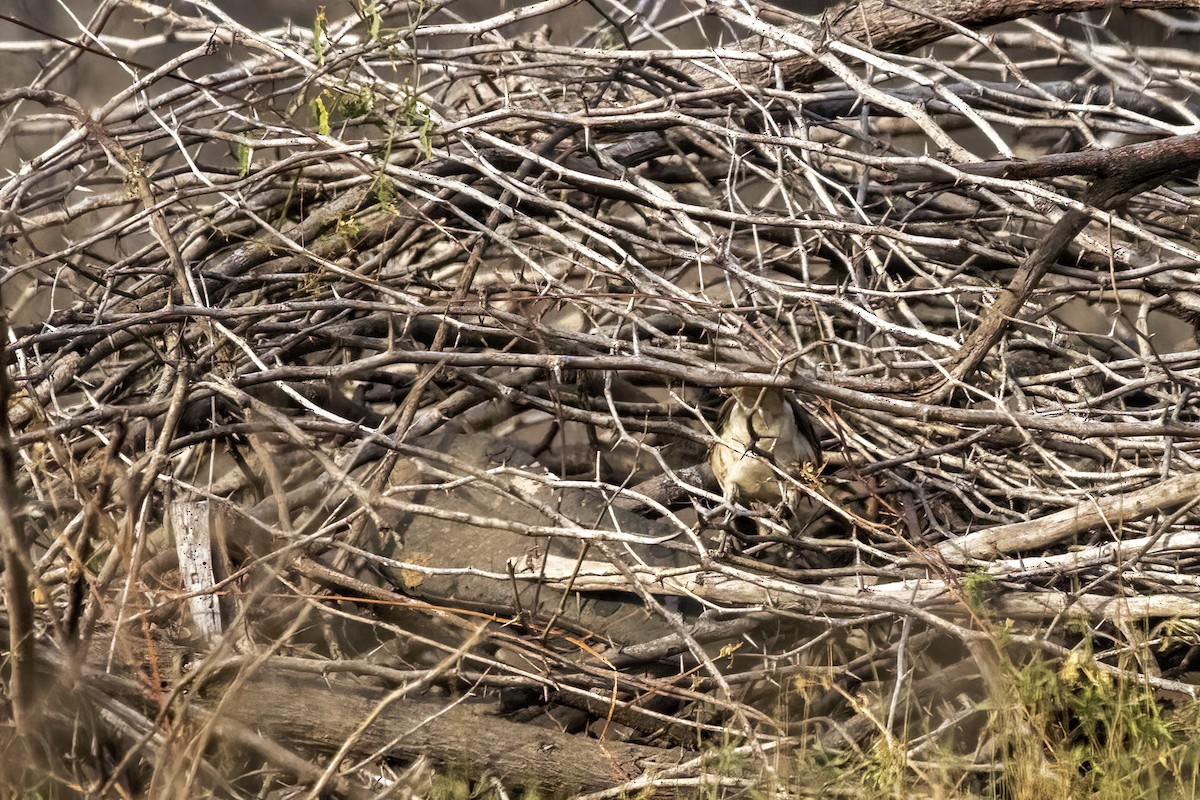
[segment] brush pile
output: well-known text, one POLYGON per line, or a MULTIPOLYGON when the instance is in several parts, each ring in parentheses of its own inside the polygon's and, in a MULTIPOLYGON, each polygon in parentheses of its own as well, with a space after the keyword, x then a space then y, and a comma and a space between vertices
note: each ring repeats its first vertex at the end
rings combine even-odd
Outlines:
MULTIPOLYGON (((1200 618, 1200 404, 1197 53, 1183 17, 1156 10, 1018 19, 1012 2, 858 3, 809 18, 729 0, 700 3, 547 0, 507 11, 374 0, 342 19, 322 9, 312 25, 254 32, 204 2, 117 1, 85 31, 44 41, 47 67, 30 87, 0 87, 0 143, 26 159, 0 186, 7 413, 4 644, 9 729, 55 743, 3 768, 10 782, 46 774, 71 785, 154 796, 251 795, 275 785, 363 798, 382 787, 418 793, 434 767, 550 792, 614 796, 652 786, 740 795, 769 777, 777 792, 822 792, 819 768, 891 747, 906 781, 937 753, 964 790, 994 791, 1018 742, 1034 748, 1047 729, 1006 709, 1015 678, 1038 664, 1152 689, 1163 704, 1190 704, 1200 618), (784 388, 813 418, 824 456, 808 474, 787 476, 804 511, 731 501, 707 466, 724 395, 737 386, 784 388), (55 75, 85 68, 130 72, 120 92, 98 101, 71 96, 55 75)), ((1088 6, 1046 0, 1044 14, 1088 6)))

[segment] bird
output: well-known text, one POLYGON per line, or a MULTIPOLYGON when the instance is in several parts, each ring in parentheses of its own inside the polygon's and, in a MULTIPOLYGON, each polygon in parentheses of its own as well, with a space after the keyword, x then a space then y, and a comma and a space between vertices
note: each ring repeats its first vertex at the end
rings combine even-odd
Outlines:
POLYGON ((777 387, 735 387, 721 409, 716 430, 717 438, 710 455, 710 465, 727 501, 748 504, 753 502, 774 505, 788 501, 790 506, 797 498, 786 476, 799 477, 815 475, 821 460, 820 445, 808 413, 791 394, 777 387))

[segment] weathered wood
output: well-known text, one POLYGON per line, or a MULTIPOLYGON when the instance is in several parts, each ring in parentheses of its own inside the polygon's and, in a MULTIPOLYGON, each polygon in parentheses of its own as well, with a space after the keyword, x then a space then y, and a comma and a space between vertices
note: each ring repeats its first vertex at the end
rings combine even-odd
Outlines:
MULTIPOLYGON (((662 749, 620 742, 606 742, 542 727, 515 723, 494 715, 495 706, 472 700, 457 703, 455 698, 406 697, 390 705, 359 735, 351 751, 355 756, 375 753, 406 760, 424 756, 447 767, 499 776, 504 782, 554 793, 611 788, 660 767, 669 767, 683 760, 684 750, 662 749)), ((387 691, 358 684, 344 677, 324 676, 264 668, 226 693, 228 685, 223 683, 206 688, 199 702, 205 707, 289 746, 303 746, 325 754, 335 752, 388 695, 387 691)))
POLYGON ((221 636, 222 625, 217 597, 211 589, 216 582, 213 566, 208 506, 207 502, 186 501, 181 499, 169 504, 168 513, 174 536, 184 590, 192 595, 189 599, 189 610, 198 635, 205 641, 213 641, 221 636))

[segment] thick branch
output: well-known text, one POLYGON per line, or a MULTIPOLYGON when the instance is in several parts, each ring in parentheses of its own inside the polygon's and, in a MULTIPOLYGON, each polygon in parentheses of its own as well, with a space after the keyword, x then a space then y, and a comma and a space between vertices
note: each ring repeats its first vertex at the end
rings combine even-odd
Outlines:
MULTIPOLYGON (((381 751, 398 758, 414 759, 422 755, 447 766, 497 774, 517 784, 554 794, 611 787, 641 775, 654 766, 669 766, 682 760, 683 752, 615 742, 604 742, 503 720, 471 701, 455 704, 448 698, 409 698, 395 704, 358 735, 352 751, 359 756, 381 751)), ((387 693, 330 677, 265 670, 241 685, 235 696, 223 698, 219 704, 223 716, 270 735, 279 741, 306 745, 324 753, 333 753, 354 733, 387 693)), ((205 696, 218 697, 216 687, 205 696)))
MULTIPOLYGON (((805 23, 789 26, 789 30, 799 35, 812 37, 819 48, 832 41, 861 43, 879 51, 904 53, 931 44, 956 32, 941 19, 975 30, 1015 19, 1099 10, 1108 11, 1115 7, 1126 9, 1194 9, 1200 7, 1198 0, 1007 0, 928 0, 918 3, 892 2, 888 0, 865 0, 838 5, 824 12, 816 26, 805 23)), ((735 66, 733 72, 741 80, 774 86, 778 74, 785 86, 790 87, 811 82, 825 74, 825 68, 809 56, 798 56, 769 67, 754 65, 735 66)), ((762 40, 757 36, 742 40, 738 46, 745 50, 753 51, 762 48, 762 40)))

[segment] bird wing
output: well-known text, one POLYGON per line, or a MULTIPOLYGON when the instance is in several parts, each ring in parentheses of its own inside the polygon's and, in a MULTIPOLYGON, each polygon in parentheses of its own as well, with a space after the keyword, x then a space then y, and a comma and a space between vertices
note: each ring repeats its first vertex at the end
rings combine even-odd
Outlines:
POLYGON ((787 394, 785 398, 793 412, 799 434, 810 450, 810 457, 798 459, 802 462, 806 460, 812 463, 815 467, 820 466, 822 452, 819 439, 812 422, 812 417, 799 401, 793 395, 787 394))

